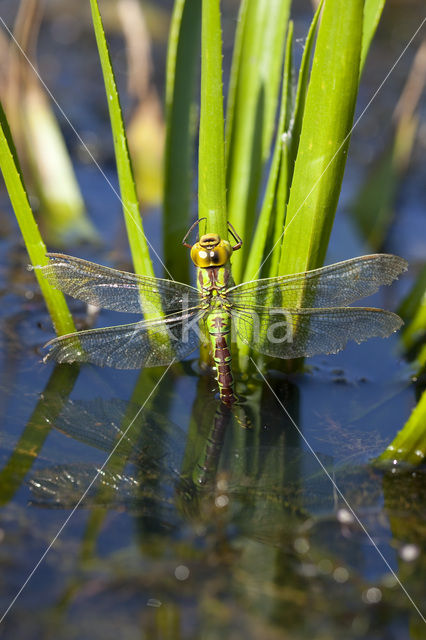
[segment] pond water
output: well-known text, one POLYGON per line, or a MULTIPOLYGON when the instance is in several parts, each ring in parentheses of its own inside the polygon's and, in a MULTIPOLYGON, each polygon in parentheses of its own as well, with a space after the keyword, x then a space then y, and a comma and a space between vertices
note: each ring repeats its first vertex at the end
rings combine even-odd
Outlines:
MULTIPOLYGON (((246 380, 237 379, 237 391, 245 397, 252 424, 246 428, 218 408, 214 377, 200 370, 196 357, 181 364, 139 372, 41 363, 41 346, 53 336, 51 326, 15 225, 4 189, 1 193, 0 268, 0 414, 3 420, 0 447, 0 615, 8 611, 0 627, 0 637, 82 639, 136 638, 177 640, 208 639, 417 639, 426 638, 426 627, 416 608, 425 616, 425 559, 426 469, 376 468, 371 464, 405 423, 417 398, 410 365, 403 357, 398 336, 350 346, 337 355, 309 358, 302 373, 285 374, 275 361, 268 366, 265 383, 254 371, 246 380)), ((371 252, 355 230, 348 210, 363 171, 378 144, 387 101, 394 105, 410 62, 406 60, 354 136, 348 169, 326 263, 371 252)), ((406 257, 415 268, 425 255, 426 222, 420 203, 425 194, 425 108, 422 104, 420 133, 409 173, 400 187, 396 219, 385 250, 406 257)), ((118 204, 100 172, 81 161, 74 146, 77 173, 91 217, 105 239, 104 247, 69 247, 69 252, 107 265, 127 260, 118 204), (119 236, 117 254, 107 252, 119 236)), ((374 62, 367 72, 359 102, 369 96, 400 51, 411 25, 396 35, 400 6, 395 2, 373 49, 374 62)), ((395 310, 416 274, 409 275, 367 300, 364 304, 395 310)), ((58 101, 66 98, 84 54, 74 49, 61 76, 58 101)), ((100 136, 107 126, 71 101, 77 129, 95 130, 100 136)), ((145 231, 158 251, 161 243, 161 211, 153 211, 144 219, 145 231)), ((98 323, 106 325, 124 321, 118 314, 102 312, 98 323)), ((298 19, 301 33, 306 32, 307 10, 305 6, 298 19)), ((116 185, 114 168, 106 164, 107 177, 116 185)), ((85 309, 76 301, 71 306, 82 319, 85 309)), ((42 33, 44 49, 49 50, 49 36, 42 33)))

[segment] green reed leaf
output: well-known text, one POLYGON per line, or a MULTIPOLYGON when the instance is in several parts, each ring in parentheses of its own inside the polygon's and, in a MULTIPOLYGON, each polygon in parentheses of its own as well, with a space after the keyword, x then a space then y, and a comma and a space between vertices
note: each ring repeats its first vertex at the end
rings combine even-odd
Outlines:
POLYGON ((329 0, 325 3, 318 36, 304 112, 300 141, 294 171, 286 217, 286 225, 281 254, 280 274, 300 272, 318 267, 323 263, 338 201, 346 159, 357 94, 363 23, 363 0, 355 0, 349 4, 336 0, 329 0))
POLYGON ((199 218, 206 217, 208 231, 218 233, 222 238, 227 238, 227 227, 225 179, 224 130, 222 79, 222 42, 220 16, 220 0, 202 0, 202 7, 201 82, 201 102, 199 144, 199 190, 198 194, 199 210, 199 218))
POLYGON ((380 20, 380 19, 386 0, 365 0, 364 13, 363 30, 360 66, 360 72, 362 72, 368 53, 370 46, 380 20))
POLYGON ((148 245, 144 234, 136 190, 122 114, 119 97, 107 43, 97 0, 90 0, 94 28, 103 74, 111 123, 124 217, 134 266, 135 272, 140 275, 153 276, 153 269, 149 253, 148 245))
MULTIPOLYGON (((28 197, 17 161, 17 156, 3 109, 0 103, 0 166, 9 195, 31 262, 33 266, 44 265, 48 264, 47 251, 31 209, 28 197)), ((56 332, 61 335, 75 331, 74 324, 63 294, 49 285, 39 270, 35 270, 35 274, 38 281, 56 332)))
POLYGON ((182 255, 180 240, 189 226, 193 183, 193 175, 195 124, 195 106, 194 101, 196 73, 198 66, 201 24, 201 3, 188 0, 176 0, 171 22, 167 58, 166 91, 166 135, 164 189, 164 248, 165 264, 176 280, 184 282, 189 280, 188 255, 182 255))
POLYGON ((424 391, 418 403, 412 412, 407 422, 403 428, 396 436, 392 442, 379 457, 375 460, 375 464, 382 466, 386 466, 395 460, 400 463, 403 462, 412 465, 417 465, 423 462, 426 456, 426 391, 424 391))
POLYGON ((237 282, 241 279, 243 268, 249 254, 263 170, 269 157, 272 138, 274 133, 282 71, 285 39, 290 7, 290 2, 286 0, 248 0, 242 3, 236 37, 236 43, 230 83, 230 97, 228 102, 226 139, 227 151, 227 191, 229 219, 245 242, 242 249, 233 259, 233 273, 237 282))
POLYGON ((277 197, 274 232, 271 249, 272 253, 269 273, 270 277, 278 275, 278 270, 280 259, 283 234, 290 187, 293 177, 295 163, 298 151, 309 80, 309 75, 312 53, 316 35, 318 23, 323 4, 322 0, 313 18, 306 41, 300 67, 294 104, 290 85, 288 98, 289 106, 287 110, 285 128, 283 137, 282 156, 280 167, 279 182, 277 197))
POLYGON ((249 281, 260 277, 260 271, 265 252, 268 234, 273 222, 274 204, 276 200, 280 165, 283 161, 282 154, 284 146, 283 136, 288 119, 289 107, 289 95, 291 91, 291 74, 293 31, 293 23, 289 22, 284 69, 279 120, 275 137, 275 142, 272 160, 261 210, 255 232, 254 237, 244 272, 243 281, 249 281))

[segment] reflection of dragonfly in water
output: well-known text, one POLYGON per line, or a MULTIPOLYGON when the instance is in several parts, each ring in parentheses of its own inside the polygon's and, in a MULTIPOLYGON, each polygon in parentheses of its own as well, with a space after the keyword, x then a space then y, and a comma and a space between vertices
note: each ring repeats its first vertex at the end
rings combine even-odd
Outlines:
POLYGON ((229 230, 235 241, 234 246, 214 233, 205 234, 192 246, 185 242, 192 227, 182 243, 191 250, 191 257, 197 268, 197 288, 169 280, 141 276, 109 268, 62 254, 49 254, 50 264, 39 268, 51 284, 72 296, 92 305, 121 312, 140 313, 144 310, 147 319, 131 324, 83 331, 59 337, 48 343, 51 348, 46 358, 62 362, 88 362, 120 368, 140 368, 146 366, 166 365, 184 358, 197 348, 201 339, 208 334, 216 367, 221 400, 230 407, 237 399, 234 392, 231 365, 231 321, 241 341, 267 357, 296 358, 322 353, 335 353, 343 348, 349 340, 360 342, 374 336, 387 337, 401 326, 402 322, 398 316, 386 310, 345 306, 375 292, 382 284, 390 284, 407 266, 406 261, 397 256, 381 254, 362 256, 303 273, 251 281, 234 286, 229 265, 232 252, 241 248, 242 241, 230 225, 229 230), (204 330, 199 331, 200 322, 204 330))
MULTIPOLYGON (((300 490, 300 472, 312 478, 315 488, 316 503, 319 503, 319 487, 324 495, 320 504, 330 503, 330 487, 320 481, 321 472, 313 456, 294 447, 289 448, 284 439, 269 441, 266 432, 255 442, 236 442, 232 436, 224 443, 224 434, 231 413, 220 404, 205 444, 198 447, 180 427, 155 411, 141 412, 138 406, 116 398, 87 400, 69 400, 56 416, 56 397, 47 398, 47 418, 52 406, 52 423, 58 431, 85 445, 84 462, 56 463, 38 469, 31 474, 29 481, 33 503, 41 507, 70 509, 76 506, 84 508, 95 506, 130 511, 168 529, 178 526, 183 513, 200 517, 199 500, 204 496, 208 503, 215 497, 219 479, 221 484, 220 494, 225 490, 233 500, 233 517, 240 517, 242 508, 247 509, 259 500, 262 506, 267 499, 274 503, 291 498, 298 502, 300 490), (108 454, 107 463, 102 465, 94 460, 88 448, 108 454), (96 485, 92 482, 98 474, 96 485)), ((323 464, 332 465, 332 458, 320 454, 323 464)))
MULTIPOLYGON (((125 508, 139 513, 150 512, 152 519, 170 522, 172 518, 172 497, 176 486, 185 488, 187 484, 180 474, 187 436, 178 426, 154 411, 141 412, 139 406, 115 399, 97 399, 89 401, 69 400, 52 422, 59 431, 88 446, 108 454, 112 459, 105 465, 94 463, 87 452, 88 461, 54 465, 39 469, 32 474, 29 482, 34 500, 39 505, 58 508, 71 508, 78 504, 83 494, 82 506, 101 505, 111 508, 125 508), (95 475, 99 476, 97 486, 92 486, 95 475), (127 426, 126 415, 131 424, 127 426)), ((49 401, 54 405, 55 397, 49 401)))

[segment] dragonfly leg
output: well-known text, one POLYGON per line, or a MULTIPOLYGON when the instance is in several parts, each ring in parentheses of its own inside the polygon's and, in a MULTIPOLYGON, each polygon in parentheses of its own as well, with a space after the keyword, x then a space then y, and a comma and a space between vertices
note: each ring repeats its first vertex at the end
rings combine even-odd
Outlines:
POLYGON ((235 251, 241 248, 242 244, 242 240, 241 238, 235 230, 232 224, 228 221, 228 229, 234 240, 238 243, 232 247, 232 250, 235 251))

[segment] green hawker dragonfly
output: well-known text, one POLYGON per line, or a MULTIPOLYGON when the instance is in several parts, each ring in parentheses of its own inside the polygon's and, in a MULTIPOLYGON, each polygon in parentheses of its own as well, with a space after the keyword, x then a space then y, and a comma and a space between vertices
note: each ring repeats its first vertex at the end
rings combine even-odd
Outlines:
POLYGON ((146 319, 130 324, 82 331, 56 338, 48 343, 50 350, 45 359, 60 362, 86 362, 123 369, 168 365, 187 356, 199 346, 201 340, 209 340, 216 369, 221 401, 229 406, 236 402, 231 366, 231 328, 235 330, 242 342, 264 355, 286 359, 339 352, 349 340, 361 342, 371 337, 387 337, 402 325, 401 319, 393 313, 380 309, 345 306, 375 292, 382 285, 392 283, 407 267, 406 260, 396 256, 381 254, 362 256, 303 273, 256 280, 236 285, 232 282, 230 264, 232 252, 241 248, 242 241, 230 225, 228 230, 235 241, 234 245, 212 233, 203 234, 193 246, 186 242, 192 226, 182 243, 191 250, 191 257, 197 268, 197 288, 170 280, 141 276, 95 264, 78 258, 55 253, 48 254, 50 264, 39 268, 52 285, 66 293, 89 304, 116 311, 142 314, 142 309, 146 319))

